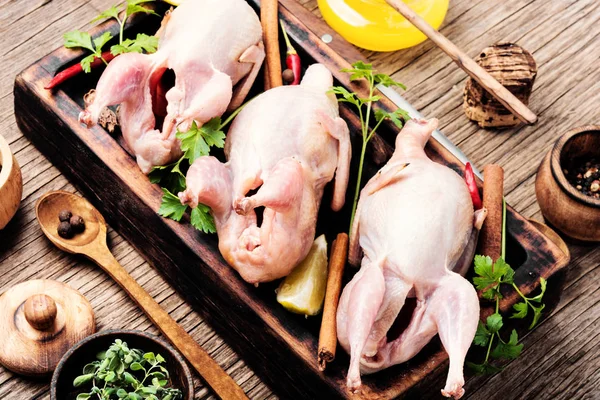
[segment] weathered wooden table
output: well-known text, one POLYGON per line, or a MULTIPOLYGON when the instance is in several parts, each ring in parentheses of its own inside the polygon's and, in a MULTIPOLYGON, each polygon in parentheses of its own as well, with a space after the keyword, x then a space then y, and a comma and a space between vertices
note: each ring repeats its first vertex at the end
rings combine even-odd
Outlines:
MULTIPOLYGON (((405 97, 426 116, 440 118, 442 131, 458 145, 478 167, 493 162, 505 167, 507 201, 526 217, 542 220, 534 192, 535 173, 539 163, 559 135, 572 126, 600 123, 600 3, 595 0, 453 0, 441 31, 472 57, 484 47, 499 41, 514 41, 533 53, 539 70, 529 107, 540 116, 537 125, 502 131, 485 131, 467 120, 461 107, 465 73, 429 41, 411 49, 392 53, 363 52, 377 67, 407 85, 405 97)), ((91 302, 96 313, 98 329, 126 328, 158 332, 119 287, 97 268, 85 260, 60 252, 45 239, 35 219, 34 203, 41 194, 55 189, 76 190, 22 135, 14 122, 12 89, 14 77, 19 71, 61 44, 61 35, 68 30, 89 28, 89 21, 101 11, 113 4, 116 0, 0 0, 0 134, 6 137, 22 169, 25 184, 22 204, 15 218, 0 234, 0 292, 22 281, 37 278, 58 279, 81 291, 91 302)), ((567 270, 564 294, 556 309, 532 332, 523 337, 524 351, 519 359, 508 364, 503 372, 491 377, 468 378, 466 398, 481 399, 597 399, 600 373, 600 246, 570 245, 573 260, 567 270)), ((134 249, 112 230, 109 236, 113 253, 125 267, 187 331, 191 333, 236 380, 252 398, 260 399, 276 397, 246 365, 140 256, 134 249)), ((0 366, 0 399, 48 398, 48 381, 27 379, 14 375, 0 366)), ((438 398, 443 377, 439 376, 439 384, 413 396, 417 398, 438 398)), ((196 378, 197 398, 211 397, 210 392, 196 378)), ((302 0, 306 7, 318 13, 315 0, 302 0)))

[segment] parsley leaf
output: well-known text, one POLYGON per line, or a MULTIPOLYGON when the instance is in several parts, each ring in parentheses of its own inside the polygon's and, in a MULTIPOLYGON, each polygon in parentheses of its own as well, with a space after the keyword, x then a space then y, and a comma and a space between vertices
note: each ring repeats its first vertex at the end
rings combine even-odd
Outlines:
POLYGON ((477 364, 466 360, 465 365, 477 374, 480 375, 494 374, 498 372, 502 371, 502 368, 499 368, 492 365, 487 362, 485 362, 482 364, 477 364))
POLYGON ((158 45, 158 38, 155 36, 150 36, 145 34, 137 34, 136 39, 128 39, 124 40, 122 44, 116 44, 111 47, 111 53, 116 56, 116 55, 124 53, 131 52, 143 53, 144 51, 147 53, 152 53, 156 52, 158 45))
POLYGON ((479 321, 476 333, 473 342, 476 345, 480 346, 485 347, 488 345, 491 334, 491 333, 484 324, 480 321, 479 321))
POLYGON ((155 166, 150 172, 148 176, 151 182, 159 184, 162 187, 167 189, 173 193, 178 193, 186 189, 186 181, 185 176, 181 170, 181 163, 184 159, 182 158, 175 163, 163 166, 155 166))
POLYGON ((401 88, 406 91, 406 86, 401 83, 394 80, 390 77, 388 75, 379 73, 374 75, 374 80, 376 84, 380 84, 387 87, 396 86, 401 88))
POLYGON ((89 73, 91 70, 91 65, 94 60, 102 57, 102 48, 106 43, 112 39, 112 35, 108 32, 105 32, 100 36, 92 40, 92 39, 89 33, 75 30, 68 32, 63 35, 64 41, 64 46, 68 48, 84 48, 93 52, 80 61, 81 65, 84 72, 89 73))
POLYGON ((94 52, 95 50, 92 44, 92 40, 90 34, 86 32, 83 32, 76 30, 63 34, 64 44, 65 48, 75 48, 79 47, 87 49, 94 52))
POLYGON ((513 308, 516 312, 512 314, 510 318, 513 318, 522 319, 526 317, 528 312, 528 307, 527 303, 523 302, 520 302, 513 305, 513 308))
POLYGON ((184 153, 183 157, 189 160, 191 166, 197 158, 210 154, 209 153, 211 145, 222 149, 224 145, 225 134, 221 129, 220 117, 215 117, 199 128, 194 120, 189 130, 185 132, 177 131, 176 136, 181 142, 181 148, 184 153))
POLYGON ((495 313, 487 317, 486 322, 486 326, 490 333, 496 333, 500 330, 503 325, 502 317, 499 313, 495 313))
POLYGON ((538 322, 541 317, 542 312, 545 307, 545 304, 543 304, 539 307, 536 307, 532 305, 531 306, 534 312, 534 316, 531 324, 529 327, 530 330, 537 325, 538 322))
POLYGON ((401 129, 404 125, 404 121, 408 121, 412 117, 406 111, 402 109, 398 109, 392 112, 389 112, 379 109, 375 111, 375 118, 378 123, 384 119, 388 119, 392 121, 397 127, 401 129))
POLYGON ((192 226, 201 231, 207 233, 215 233, 216 229, 214 219, 210 213, 210 209, 207 205, 199 204, 196 208, 192 209, 190 217, 190 222, 192 226))
POLYGON ((499 341, 497 345, 494 349, 491 354, 492 357, 498 359, 507 359, 511 360, 515 359, 520 355, 523 348, 523 344, 518 344, 518 336, 517 331, 513 329, 508 342, 499 341))
POLYGON ((170 218, 176 221, 180 221, 189 206, 181 204, 180 199, 168 190, 162 187, 163 195, 160 208, 158 212, 159 215, 170 218))
POLYGON ((90 22, 95 22, 104 19, 108 19, 113 18, 119 20, 119 11, 116 5, 113 5, 112 7, 104 11, 90 22))
POLYGON ((541 293, 534 297, 529 299, 531 301, 538 302, 538 303, 542 301, 543 295, 544 295, 546 290, 547 282, 542 276, 540 279, 540 285, 541 293))
POLYGON ((151 14, 158 15, 157 13, 150 9, 142 6, 140 4, 151 2, 154 0, 127 0, 126 15, 125 19, 130 16, 136 13, 142 12, 147 14, 151 14))

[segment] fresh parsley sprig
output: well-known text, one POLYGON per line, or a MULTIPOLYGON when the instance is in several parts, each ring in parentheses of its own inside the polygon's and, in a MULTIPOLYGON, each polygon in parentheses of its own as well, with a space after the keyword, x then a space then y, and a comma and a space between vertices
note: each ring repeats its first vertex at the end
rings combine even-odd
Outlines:
MULTIPOLYGON (((247 102, 230 114, 226 120, 222 121, 220 117, 215 117, 199 127, 194 120, 189 130, 182 132, 178 131, 175 136, 180 140, 183 156, 176 162, 166 166, 155 166, 149 174, 150 182, 159 184, 163 192, 159 215, 179 222, 189 207, 182 204, 176 194, 186 189, 185 172, 198 157, 209 155, 212 148, 223 148, 225 141, 224 129, 243 108, 247 102)), ((190 224, 204 233, 216 233, 215 223, 208 206, 200 204, 196 208, 192 209, 190 215, 190 224)))
POLYGON ((373 110, 372 106, 382 98, 374 93, 377 85, 382 85, 388 87, 395 86, 405 89, 404 85, 395 81, 386 74, 380 73, 373 69, 372 65, 359 61, 352 64, 352 68, 344 69, 340 71, 350 73, 350 81, 364 79, 368 82, 369 88, 369 96, 365 98, 361 98, 355 92, 350 92, 345 88, 341 86, 333 86, 329 92, 338 95, 338 101, 353 104, 358 110, 361 126, 362 146, 357 179, 351 215, 350 226, 352 225, 360 192, 362 177, 362 173, 367 144, 373 136, 383 121, 387 119, 391 120, 398 128, 402 128, 404 122, 411 118, 406 111, 399 108, 393 112, 389 112, 382 110, 373 110), (371 118, 373 114, 375 121, 375 126, 371 128, 371 118))
POLYGON ((103 33, 102 35, 92 40, 90 33, 75 30, 75 31, 68 32, 63 35, 64 41, 64 46, 68 48, 83 48, 91 51, 91 54, 82 59, 80 63, 84 72, 89 73, 91 70, 91 63, 97 58, 101 59, 106 65, 106 61, 102 57, 102 48, 106 43, 112 39, 112 35, 108 32, 103 33))
POLYGON ((512 330, 508 341, 503 340, 499 330, 503 327, 503 318, 499 311, 499 303, 502 298, 501 285, 509 285, 517 292, 523 301, 513 305, 514 312, 509 318, 524 319, 528 314, 529 307, 533 312, 533 319, 528 329, 533 329, 539 321, 545 305, 541 303, 546 290, 546 282, 545 278, 540 278, 540 293, 532 297, 526 297, 519 289, 514 280, 515 271, 505 261, 506 203, 503 201, 503 220, 502 255, 494 263, 490 256, 476 255, 474 259, 475 269, 474 285, 481 293, 483 298, 495 302, 495 312, 487 317, 485 324, 480 321, 472 344, 487 348, 485 360, 481 363, 465 362, 477 374, 492 374, 502 370, 491 364, 491 360, 496 359, 514 360, 521 354, 524 345, 518 343, 518 334, 515 329, 512 330))
MULTIPOLYGON (((152 10, 141 5, 155 0, 128 0, 122 5, 123 17, 119 17, 120 10, 116 5, 103 12, 92 21, 93 22, 100 20, 115 18, 120 25, 119 36, 119 43, 111 46, 111 53, 115 56, 124 52, 152 53, 156 51, 158 44, 158 37, 142 34, 138 34, 135 39, 123 39, 124 26, 131 15, 141 12, 148 14, 158 15, 152 10)), ((89 33, 75 30, 63 34, 64 46, 68 48, 84 48, 92 52, 80 62, 84 72, 89 73, 91 70, 91 64, 96 58, 101 59, 106 65, 106 61, 102 56, 102 47, 114 37, 109 32, 105 32, 94 40, 89 33)))

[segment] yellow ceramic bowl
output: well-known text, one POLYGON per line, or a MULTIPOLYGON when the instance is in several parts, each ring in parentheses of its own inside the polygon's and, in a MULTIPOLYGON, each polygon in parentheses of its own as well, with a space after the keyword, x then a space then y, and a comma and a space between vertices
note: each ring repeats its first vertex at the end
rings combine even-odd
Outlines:
MULTIPOLYGON (((383 0, 318 0, 319 9, 325 20, 331 27, 352 44, 365 49, 376 51, 393 51, 414 46, 424 41, 427 37, 383 0)), ((407 5, 436 29, 442 24, 449 6, 449 0, 404 0, 407 5)))
POLYGON ((20 168, 8 145, 7 141, 0 135, 0 223, 0 230, 4 228, 12 218, 18 209, 20 204, 22 193, 22 177, 20 168))

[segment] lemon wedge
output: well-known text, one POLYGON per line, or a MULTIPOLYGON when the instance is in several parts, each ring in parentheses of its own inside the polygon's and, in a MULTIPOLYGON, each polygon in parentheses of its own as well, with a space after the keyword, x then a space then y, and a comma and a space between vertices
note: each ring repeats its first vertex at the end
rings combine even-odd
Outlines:
POLYGON ((328 268, 328 261, 327 242, 325 236, 322 235, 315 239, 307 256, 282 282, 277 290, 277 301, 287 309, 288 311, 309 316, 317 315, 321 310, 324 300, 327 280, 328 268))

